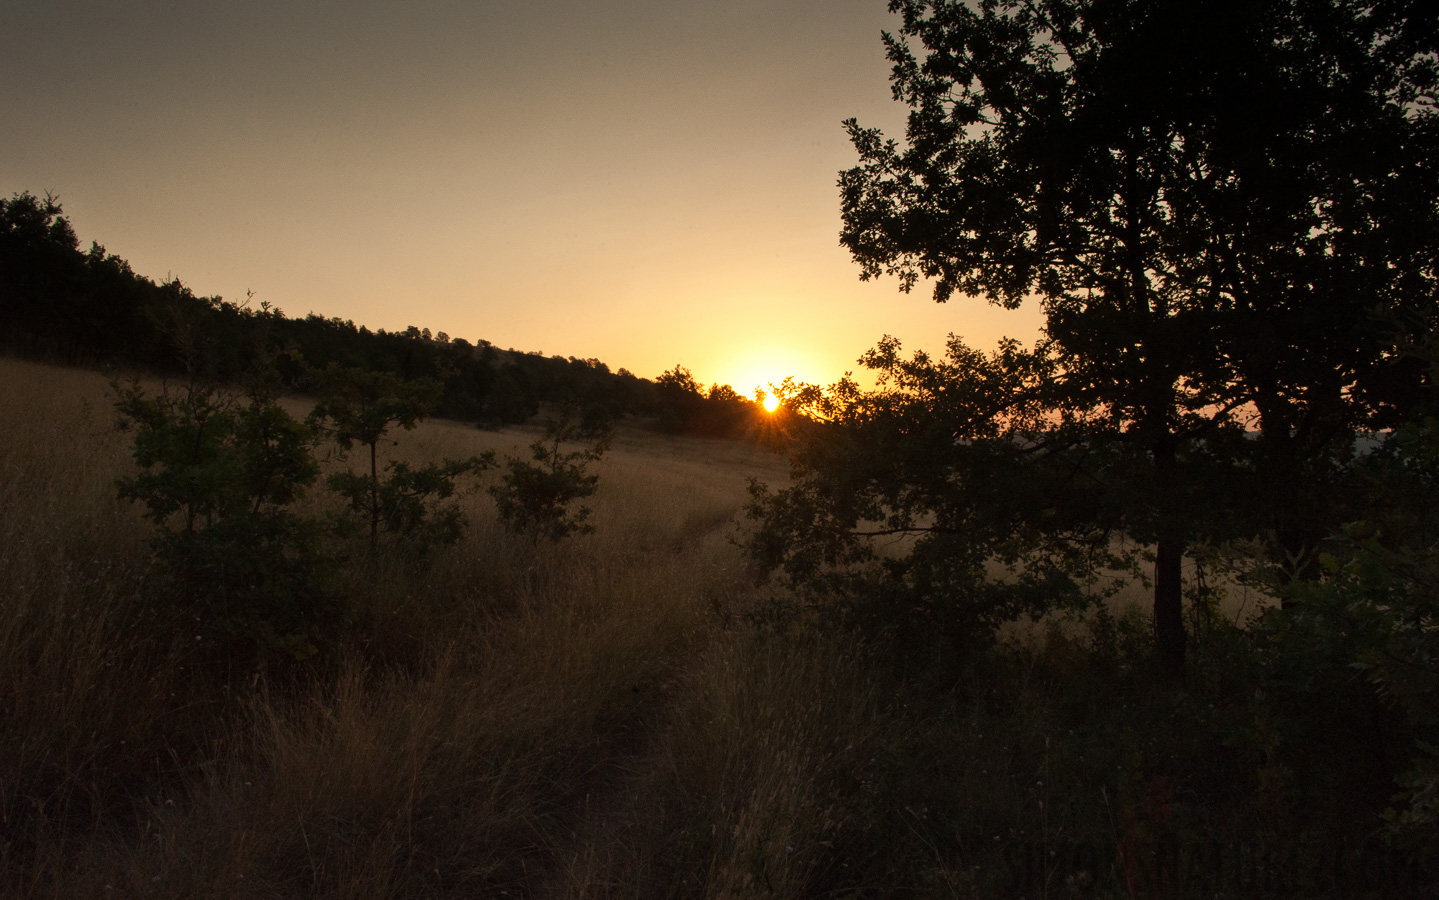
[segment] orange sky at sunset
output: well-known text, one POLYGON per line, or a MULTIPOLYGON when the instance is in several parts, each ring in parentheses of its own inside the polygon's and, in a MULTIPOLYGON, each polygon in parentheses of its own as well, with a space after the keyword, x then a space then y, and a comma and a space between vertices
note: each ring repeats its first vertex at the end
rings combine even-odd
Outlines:
POLYGON ((744 393, 769 380, 833 381, 886 332, 912 347, 938 348, 951 330, 986 348, 1003 334, 1029 339, 1039 318, 963 299, 936 307, 923 289, 903 296, 892 279, 865 284, 839 242, 837 173, 856 159, 839 122, 850 115, 899 137, 904 113, 890 98, 880 30, 895 27, 883 0, 743 0, 725 3, 423 0, 412 2, 51 2, 0 6, 7 49, 0 61, 0 193, 56 193, 83 241, 97 240, 151 278, 175 274, 199 294, 267 300, 294 317, 312 311, 387 330, 414 325, 516 349, 603 360, 649 378, 681 362, 702 382, 729 382, 744 393))

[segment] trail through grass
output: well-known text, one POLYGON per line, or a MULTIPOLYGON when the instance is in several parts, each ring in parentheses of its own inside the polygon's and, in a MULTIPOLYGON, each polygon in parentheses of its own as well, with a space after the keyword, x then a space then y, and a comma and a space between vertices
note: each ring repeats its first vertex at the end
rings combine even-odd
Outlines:
MULTIPOLYGON (((626 430, 600 465, 593 534, 555 546, 505 534, 483 489, 462 498, 472 524, 461 543, 420 561, 394 554, 346 568, 339 584, 354 613, 337 648, 323 659, 277 673, 215 662, 193 622, 150 601, 149 525, 115 494, 114 479, 129 471, 129 435, 116 432, 100 375, 0 359, 0 742, 0 896, 51 898, 178 897, 476 898, 1051 897, 1291 896, 1426 896, 1422 871, 1371 839, 1407 755, 1400 727, 1352 672, 1296 688, 1269 670, 1235 610, 1198 632, 1189 685, 1167 686, 1147 670, 1148 624, 1142 614, 1118 614, 1102 631, 1071 621, 1020 629, 996 650, 944 666, 917 665, 917 648, 886 645, 881 636, 759 624, 745 615, 776 589, 758 582, 733 542, 749 474, 781 481, 782 460, 746 443, 676 439, 626 430)), ((494 450, 521 453, 538 428, 493 432, 432 420, 386 451, 414 462, 494 450)), ((336 505, 318 491, 307 501, 317 513, 336 505)))

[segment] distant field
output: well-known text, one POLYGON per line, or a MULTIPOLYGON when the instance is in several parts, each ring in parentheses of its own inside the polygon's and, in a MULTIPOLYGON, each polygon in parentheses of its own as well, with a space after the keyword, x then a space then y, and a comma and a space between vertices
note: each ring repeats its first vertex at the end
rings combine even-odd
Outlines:
MULTIPOLYGON (((68 525, 77 513, 112 515, 117 523, 144 527, 130 506, 114 499, 113 480, 133 470, 129 460, 130 437, 116 430, 109 380, 99 373, 0 358, 0 419, 11 430, 0 456, 8 476, 4 486, 6 508, 24 516, 59 517, 68 525)), ((672 436, 621 427, 610 451, 595 470, 601 477, 600 491, 593 503, 599 536, 583 542, 586 547, 643 539, 646 532, 691 534, 705 531, 733 518, 744 498, 746 479, 753 474, 773 482, 785 479, 784 459, 751 443, 672 436)), ((488 450, 527 457, 527 445, 544 433, 542 425, 516 426, 497 431, 480 429, 468 424, 431 419, 413 431, 395 430, 387 438, 389 458, 411 461, 466 456, 488 450)), ((465 505, 480 533, 489 530, 493 516, 492 501, 481 491, 470 494, 465 505)), ((292 414, 301 418, 312 405, 302 397, 283 401, 292 414)), ((141 380, 153 392, 163 387, 157 379, 141 380)), ((332 458, 327 468, 343 465, 332 458)))

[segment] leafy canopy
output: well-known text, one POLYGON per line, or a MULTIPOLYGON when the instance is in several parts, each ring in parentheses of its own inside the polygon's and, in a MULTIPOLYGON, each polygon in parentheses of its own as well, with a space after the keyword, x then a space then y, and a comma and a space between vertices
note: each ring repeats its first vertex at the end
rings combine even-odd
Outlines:
MULTIPOLYGON (((795 487, 757 500, 771 563, 808 559, 823 541, 777 523, 810 520, 811 534, 863 536, 863 521, 887 521, 886 531, 919 536, 904 562, 870 566, 867 575, 952 611, 970 602, 973 564, 959 577, 930 577, 913 568, 920 559, 968 553, 958 542, 939 552, 946 534, 987 506, 1009 530, 1025 573, 1059 541, 1090 548, 1104 535, 1124 534, 1154 548, 1156 647, 1173 667, 1184 661, 1181 563, 1190 545, 1258 534, 1300 575, 1323 535, 1343 517, 1355 430, 1398 420, 1419 379, 1396 361, 1397 328, 1421 331, 1434 323, 1439 184, 1434 21, 1415 4, 1293 0, 1143 3, 1126 0, 893 0, 904 22, 899 36, 886 35, 895 98, 910 108, 904 145, 850 119, 847 124, 860 164, 841 174, 842 241, 868 278, 894 274, 905 292, 928 279, 939 302, 964 294, 1009 307, 1037 301, 1046 315, 1042 337, 1032 349, 1008 343, 987 359, 954 341, 945 360, 900 360, 891 341, 865 360, 892 380, 871 396, 841 384, 824 438, 833 448, 797 454, 795 487)), ((817 557, 836 574, 866 568, 845 549, 817 557)))

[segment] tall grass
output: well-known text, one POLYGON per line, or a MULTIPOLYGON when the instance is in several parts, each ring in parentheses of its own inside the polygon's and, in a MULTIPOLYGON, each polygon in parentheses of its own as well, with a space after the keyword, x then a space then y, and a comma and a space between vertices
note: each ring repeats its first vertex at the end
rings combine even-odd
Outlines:
MULTIPOLYGON (((756 625, 747 613, 773 589, 756 582, 733 542, 747 474, 782 479, 779 460, 748 445, 624 433, 600 466, 592 535, 552 546, 503 533, 482 489, 463 496, 471 526, 461 543, 421 559, 389 551, 373 566, 357 560, 340 578, 354 616, 334 653, 286 676, 215 666, 187 621, 147 601, 150 526, 115 495, 114 480, 129 470, 129 435, 115 432, 103 377, 2 359, 0 366, 0 704, 0 897, 485 897, 628 898, 869 897, 1399 896, 1422 894, 1408 870, 1372 866, 1360 880, 1314 877, 1375 831, 1393 770, 1380 758, 1387 722, 1352 696, 1256 695, 1255 686, 1282 686, 1252 649, 1255 636, 1224 616, 1198 635, 1192 681, 1186 689, 1155 682, 1145 670, 1146 620, 1134 613, 1014 635, 996 651, 916 678, 862 635, 756 625)), ((492 432, 430 421, 388 450, 410 461, 524 450, 536 428, 492 432)), ((335 503, 317 492, 312 512, 335 503)))
MULTIPOLYGON (((114 480, 128 470, 128 436, 115 432, 102 377, 4 360, 3 422, 25 438, 4 449, 4 616, 0 634, 3 699, 4 890, 53 896, 122 893, 388 896, 530 889, 565 854, 588 799, 613 789, 669 709, 683 671, 743 603, 750 588, 731 536, 747 473, 776 464, 771 456, 743 445, 628 436, 602 464, 594 536, 553 546, 503 533, 481 490, 464 497, 473 526, 460 544, 421 562, 396 556, 348 570, 342 581, 357 613, 340 651, 305 678, 272 686, 261 673, 196 671, 203 659, 183 621, 160 621, 145 600, 148 525, 115 495, 114 480)), ((431 459, 493 449, 516 453, 534 437, 526 428, 497 434, 436 421, 397 436, 399 458, 431 459)))

